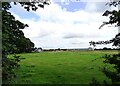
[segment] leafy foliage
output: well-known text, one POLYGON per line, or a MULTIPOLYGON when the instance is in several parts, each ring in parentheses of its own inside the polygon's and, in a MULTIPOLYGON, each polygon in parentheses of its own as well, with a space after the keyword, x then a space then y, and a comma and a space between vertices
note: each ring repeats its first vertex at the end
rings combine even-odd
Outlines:
POLYGON ((95 78, 93 78, 90 84, 90 86, 100 86, 99 80, 98 82, 95 78))
POLYGON ((88 42, 90 43, 90 45, 96 46, 97 43, 97 45, 100 44, 109 44, 113 43, 113 46, 115 46, 119 48, 120 46, 120 33, 119 33, 115 36, 116 37, 110 40, 104 41, 93 42, 95 41, 88 42))
MULTIPOLYGON (((3 70, 2 74, 3 84, 9 83, 10 80, 14 77, 15 77, 15 71, 13 71, 17 68, 15 67, 19 67, 20 56, 18 56, 14 55, 13 58, 8 58, 8 55, 12 53, 12 54, 26 52, 31 52, 34 47, 34 43, 33 42, 32 43, 30 39, 25 37, 24 34, 21 29, 25 29, 23 28, 28 27, 28 25, 23 23, 18 20, 16 20, 14 16, 9 12, 8 11, 11 7, 10 3, 6 2, 2 2, 2 72, 3 70)), ((21 6, 22 6, 28 11, 29 11, 31 7, 31 10, 35 11, 40 7, 44 8, 44 5, 49 3, 47 3, 48 0, 43 1, 45 2, 14 2, 14 4, 21 4, 21 6), (38 6, 35 5, 38 4, 38 6)))
MULTIPOLYGON (((103 22, 103 24, 98 28, 100 29, 105 25, 109 24, 113 25, 111 24, 116 24, 116 26, 120 26, 120 10, 116 11, 117 10, 111 10, 113 11, 106 10, 103 15, 104 16, 108 17, 109 15, 109 21, 107 22, 103 22)), ((106 3, 110 6, 112 6, 112 5, 116 7, 117 6, 120 4, 120 1, 119 0, 117 1, 111 1, 110 3, 106 3)))
MULTIPOLYGON (((45 5, 49 5, 50 3, 50 1, 48 0, 42 0, 44 1, 39 2, 41 1, 35 2, 19 2, 21 5, 23 7, 28 11, 32 10, 35 11, 39 8, 38 7, 44 8, 45 5)), ((17 4, 15 1, 14 4, 17 4)))
MULTIPOLYGON (((20 60, 20 56, 18 56, 14 55, 13 58, 7 58, 9 57, 3 58, 2 67, 3 67, 2 70, 2 77, 3 75, 2 80, 4 85, 5 82, 6 84, 10 83, 10 80, 16 76, 15 71, 14 73, 15 69, 16 68, 20 66, 19 64, 18 64, 20 60)), ((5 57, 5 56, 4 55, 4 57, 5 57)))
POLYGON ((108 64, 112 64, 115 66, 113 66, 115 70, 113 71, 110 70, 106 67, 103 68, 102 71, 107 77, 111 79, 113 84, 120 84, 120 54, 107 55, 107 54, 102 57, 105 58, 104 63, 108 64))
MULTIPOLYGON (((102 61, 106 64, 108 64, 115 65, 113 66, 114 70, 111 70, 105 66, 106 67, 102 68, 102 72, 110 79, 111 79, 112 83, 112 85, 119 85, 120 83, 120 54, 118 51, 118 54, 109 55, 109 54, 104 55, 103 58, 106 60, 102 61)), ((102 15, 105 16, 109 16, 109 21, 107 22, 102 22, 104 23, 100 26, 99 30, 100 29, 105 25, 109 24, 113 25, 111 24, 116 24, 116 26, 120 27, 120 10, 118 11, 114 10, 112 11, 108 11, 108 10, 102 15)), ((90 44, 91 45, 96 46, 97 43, 97 45, 100 44, 108 44, 113 43, 113 46, 115 46, 119 48, 120 48, 120 32, 115 36, 116 37, 110 40, 106 41, 92 42, 94 41, 89 42, 90 44)), ((116 6, 120 4, 120 1, 116 2, 112 2, 110 3, 106 3, 110 5, 108 6, 112 6, 112 5, 116 7, 116 6)), ((96 83, 92 81, 93 86, 95 83, 96 85, 96 83)), ((108 82, 104 81, 104 85, 105 84, 108 82)), ((97 80, 96 82, 98 82, 97 80)))

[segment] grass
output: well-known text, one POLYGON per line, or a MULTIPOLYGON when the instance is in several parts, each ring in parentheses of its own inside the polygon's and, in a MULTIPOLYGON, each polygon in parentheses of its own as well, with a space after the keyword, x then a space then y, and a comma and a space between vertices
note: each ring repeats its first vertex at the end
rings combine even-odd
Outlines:
POLYGON ((104 74, 100 71, 100 67, 103 67, 104 64, 102 62, 103 59, 98 59, 96 58, 98 58, 107 53, 117 53, 117 51, 83 51, 69 52, 65 51, 67 52, 48 52, 32 53, 18 54, 23 58, 25 58, 26 59, 22 59, 20 63, 21 67, 16 70, 17 77, 11 82, 14 84, 89 84, 91 81, 93 77, 94 77, 101 82, 104 80, 106 80, 110 82, 110 80, 106 78, 104 74), (95 59, 97 59, 97 60, 93 61, 95 59))

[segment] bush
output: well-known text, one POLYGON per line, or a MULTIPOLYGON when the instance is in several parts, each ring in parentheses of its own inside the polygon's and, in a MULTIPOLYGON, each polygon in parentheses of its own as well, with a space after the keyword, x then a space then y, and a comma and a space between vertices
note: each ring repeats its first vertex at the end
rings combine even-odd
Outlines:
POLYGON ((20 65, 19 66, 20 56, 14 55, 13 58, 8 58, 8 56, 4 54, 3 53, 2 59, 3 57, 2 62, 2 77, 3 75, 2 79, 2 83, 5 84, 9 84, 13 77, 14 78, 16 76, 15 72, 14 72, 16 68, 18 68, 20 65))

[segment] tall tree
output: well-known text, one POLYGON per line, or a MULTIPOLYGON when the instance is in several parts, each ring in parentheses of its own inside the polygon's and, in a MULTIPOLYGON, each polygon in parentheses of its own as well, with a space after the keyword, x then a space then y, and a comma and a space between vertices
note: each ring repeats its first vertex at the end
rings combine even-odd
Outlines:
MULTIPOLYGON (((8 58, 8 55, 11 53, 15 53, 30 52, 34 46, 34 44, 30 39, 25 37, 24 34, 21 29, 25 29, 23 28, 28 27, 28 25, 23 23, 18 20, 16 20, 14 16, 9 12, 8 11, 11 7, 11 6, 10 2, 2 2, 2 78, 3 84, 8 83, 9 83, 9 82, 15 75, 14 69, 19 66, 18 62, 20 61, 19 56, 14 55, 14 58, 8 58)), ((40 7, 44 8, 44 5, 49 4, 48 1, 50 0, 42 0, 42 2, 14 2, 15 6, 17 4, 21 4, 21 6, 25 8, 28 11, 32 10, 35 11, 40 7)))

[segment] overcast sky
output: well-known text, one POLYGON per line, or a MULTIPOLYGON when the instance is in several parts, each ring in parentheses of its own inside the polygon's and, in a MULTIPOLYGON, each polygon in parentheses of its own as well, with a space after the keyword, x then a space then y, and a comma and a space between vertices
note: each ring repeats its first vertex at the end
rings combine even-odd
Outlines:
MULTIPOLYGON (((34 42, 36 47, 49 48, 88 48, 89 46, 89 42, 92 41, 97 41, 108 40, 112 38, 118 33, 118 29, 114 27, 111 27, 105 26, 101 29, 98 29, 100 25, 101 25, 103 21, 108 21, 108 19, 107 17, 103 17, 102 14, 108 9, 112 10, 113 9, 117 9, 117 8, 106 6, 106 2, 98 2, 87 0, 86 2, 81 0, 82 1, 77 2, 71 1, 65 2, 61 2, 51 1, 51 4, 47 6, 45 6, 44 10, 43 8, 39 8, 36 12, 32 11, 28 12, 20 6, 18 5, 14 6, 13 4, 12 7, 10 10, 15 17, 17 19, 24 23, 29 25, 29 27, 24 29, 23 31, 26 37, 30 38, 32 42, 34 42)), ((103 46, 96 46, 99 47, 105 47, 103 46)), ((111 47, 111 45, 108 46, 111 47)))

